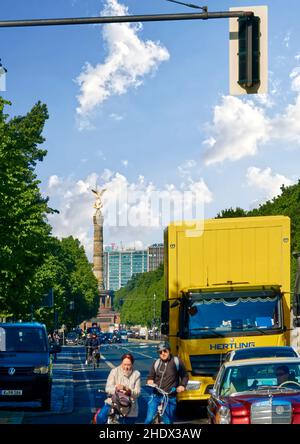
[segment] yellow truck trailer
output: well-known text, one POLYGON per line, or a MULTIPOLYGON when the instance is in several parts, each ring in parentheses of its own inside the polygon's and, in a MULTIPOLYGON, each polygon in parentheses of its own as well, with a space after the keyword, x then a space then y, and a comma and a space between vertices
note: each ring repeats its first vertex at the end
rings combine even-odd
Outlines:
POLYGON ((205 220, 202 233, 199 229, 200 223, 195 221, 195 230, 193 235, 192 223, 170 224, 165 231, 165 283, 166 299, 162 305, 162 332, 168 336, 173 354, 180 356, 184 363, 189 374, 190 389, 179 395, 178 400, 204 400, 209 398, 214 379, 226 352, 245 347, 289 345, 290 321, 290 218, 283 216, 271 216, 269 217, 249 217, 205 220))

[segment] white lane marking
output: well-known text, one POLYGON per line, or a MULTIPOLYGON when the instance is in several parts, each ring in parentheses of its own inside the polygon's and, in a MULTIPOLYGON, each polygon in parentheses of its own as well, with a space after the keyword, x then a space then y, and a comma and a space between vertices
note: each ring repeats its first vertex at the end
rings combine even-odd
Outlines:
MULTIPOLYGON (((155 359, 155 357, 144 354, 145 353, 138 352, 134 350, 133 354, 134 352, 134 354, 138 354, 146 357, 151 359, 155 359)), ((123 347, 124 349, 130 352, 132 351, 132 350, 126 347, 123 347)))
POLYGON ((96 408, 94 404, 94 401, 93 390, 91 386, 90 381, 87 376, 85 368, 81 358, 81 356, 78 350, 79 361, 80 359, 80 364, 82 371, 83 371, 86 384, 88 391, 89 398, 90 402, 90 409, 91 413, 95 413, 96 408))
POLYGON ((114 369, 116 366, 106 359, 104 355, 100 354, 100 358, 112 369, 114 369))

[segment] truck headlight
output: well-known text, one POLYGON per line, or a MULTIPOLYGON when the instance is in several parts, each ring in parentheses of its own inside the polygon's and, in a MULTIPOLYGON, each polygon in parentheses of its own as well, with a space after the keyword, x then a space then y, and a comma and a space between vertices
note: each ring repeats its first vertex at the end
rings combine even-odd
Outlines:
POLYGON ((218 411, 216 415, 216 423, 219 424, 230 424, 231 420, 231 415, 230 408, 229 408, 225 406, 221 406, 218 411))
POLYGON ((39 367, 35 367, 33 371, 36 374, 45 374, 49 373, 49 367, 47 366, 43 366, 39 367))
POLYGON ((201 381, 197 381, 191 380, 187 382, 186 390, 199 390, 201 385, 201 381))

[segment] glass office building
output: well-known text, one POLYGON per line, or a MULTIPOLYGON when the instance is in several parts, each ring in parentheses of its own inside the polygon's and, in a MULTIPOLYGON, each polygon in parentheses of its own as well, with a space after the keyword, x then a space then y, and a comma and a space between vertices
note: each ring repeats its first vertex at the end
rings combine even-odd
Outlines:
POLYGON ((104 279, 105 289, 110 290, 117 290, 125 286, 130 279, 134 274, 141 273, 148 271, 148 254, 147 250, 130 250, 118 251, 111 249, 107 249, 104 253, 104 279))

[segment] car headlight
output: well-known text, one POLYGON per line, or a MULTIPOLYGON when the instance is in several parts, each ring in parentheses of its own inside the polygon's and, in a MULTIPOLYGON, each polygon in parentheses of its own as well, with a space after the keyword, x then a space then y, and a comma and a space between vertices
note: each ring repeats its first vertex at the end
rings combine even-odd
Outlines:
POLYGON ((36 374, 45 374, 49 373, 49 367, 47 366, 43 366, 39 367, 35 367, 33 371, 36 374))
POLYGON ((201 381, 189 380, 191 381, 188 381, 186 388, 186 390, 199 390, 201 385, 201 381))
POLYGON ((221 406, 218 411, 216 415, 216 423, 219 424, 230 424, 231 420, 231 413, 229 408, 225 406, 221 406))

